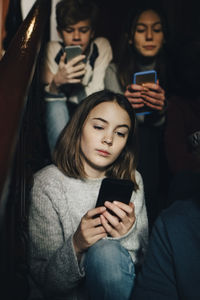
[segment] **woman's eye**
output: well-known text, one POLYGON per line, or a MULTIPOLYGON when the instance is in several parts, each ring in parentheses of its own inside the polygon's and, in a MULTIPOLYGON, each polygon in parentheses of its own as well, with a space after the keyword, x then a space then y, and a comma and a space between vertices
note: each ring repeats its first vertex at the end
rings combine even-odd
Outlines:
POLYGON ((116 132, 117 135, 121 137, 125 137, 126 134, 121 132, 116 132))
POLYGON ((94 128, 98 130, 102 130, 104 128, 102 126, 94 125, 94 128))
POLYGON ((135 31, 139 33, 141 33, 145 32, 146 28, 146 27, 142 25, 138 25, 137 27, 136 25, 136 30, 135 31))
POLYGON ((153 31, 156 33, 158 33, 162 32, 162 29, 154 29, 153 31))
POLYGON ((145 32, 145 29, 136 29, 136 32, 141 33, 145 32))

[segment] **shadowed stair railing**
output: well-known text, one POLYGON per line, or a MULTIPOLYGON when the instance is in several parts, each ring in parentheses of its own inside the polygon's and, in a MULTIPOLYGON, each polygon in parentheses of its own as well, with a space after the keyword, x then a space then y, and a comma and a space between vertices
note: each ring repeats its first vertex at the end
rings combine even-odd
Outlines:
MULTIPOLYGON (((38 57, 46 28, 48 24, 51 8, 51 0, 37 0, 28 15, 21 25, 0 62, 0 261, 1 269, 0 274, 1 286, 4 287, 4 295, 0 291, 0 298, 4 299, 11 299, 12 282, 14 279, 15 265, 14 267, 15 245, 15 212, 10 209, 13 205, 8 205, 8 201, 12 201, 9 197, 11 187, 12 171, 15 158, 16 148, 18 141, 24 112, 26 108, 29 89, 31 85, 36 67, 38 57)), ((22 189, 24 188, 22 184, 22 189)))

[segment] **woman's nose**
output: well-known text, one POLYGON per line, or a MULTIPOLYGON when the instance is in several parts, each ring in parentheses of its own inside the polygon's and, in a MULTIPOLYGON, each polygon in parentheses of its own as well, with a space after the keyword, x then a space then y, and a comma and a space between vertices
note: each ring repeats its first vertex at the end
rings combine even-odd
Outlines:
POLYGON ((103 142, 104 143, 105 143, 109 145, 112 145, 113 141, 113 137, 110 135, 106 135, 105 137, 104 135, 103 142))
POLYGON ((146 34, 146 38, 147 40, 151 40, 153 36, 153 33, 151 28, 147 28, 146 34))

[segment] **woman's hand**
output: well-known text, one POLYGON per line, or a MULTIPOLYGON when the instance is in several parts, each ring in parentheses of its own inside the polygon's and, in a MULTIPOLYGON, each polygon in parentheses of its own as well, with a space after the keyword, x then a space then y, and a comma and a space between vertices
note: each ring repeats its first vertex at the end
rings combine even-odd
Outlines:
POLYGON ((142 92, 142 93, 144 104, 153 109, 161 111, 164 107, 165 101, 165 92, 160 86, 157 82, 157 84, 151 83, 146 83, 142 85, 144 86, 143 87, 148 90, 146 90, 142 92))
POLYGON ((160 86, 158 81, 157 80, 157 84, 151 83, 145 83, 142 85, 132 84, 127 86, 127 88, 125 92, 125 95, 128 99, 134 109, 140 108, 144 106, 145 105, 153 109, 161 111, 164 107, 165 101, 165 92, 160 86))
POLYGON ((134 84, 130 84, 132 85, 128 85, 124 94, 127 98, 131 104, 134 109, 136 109, 144 107, 144 103, 142 95, 142 91, 143 93, 145 89, 142 85, 134 84))
POLYGON ((64 53, 61 57, 59 64, 58 70, 53 79, 55 85, 58 87, 63 84, 67 84, 68 83, 72 84, 76 83, 80 83, 81 81, 82 76, 85 74, 85 63, 82 62, 82 61, 85 57, 85 55, 79 55, 76 57, 72 59, 67 63, 65 63, 66 53, 64 53))
POLYGON ((118 201, 114 201, 113 203, 106 201, 104 204, 106 208, 110 209, 112 211, 117 215, 115 216, 114 216, 108 212, 108 210, 104 211, 100 216, 101 222, 106 231, 110 236, 115 237, 119 237, 124 235, 128 232, 135 222, 135 216, 134 205, 131 201, 129 205, 128 205, 118 201))
POLYGON ((98 207, 88 211, 82 218, 80 223, 73 237, 73 242, 74 246, 77 256, 78 256, 88 248, 98 241, 99 240, 107 236, 106 230, 104 228, 101 223, 101 220, 99 216, 95 218, 95 216, 103 213, 107 210, 106 209, 105 207, 98 207))

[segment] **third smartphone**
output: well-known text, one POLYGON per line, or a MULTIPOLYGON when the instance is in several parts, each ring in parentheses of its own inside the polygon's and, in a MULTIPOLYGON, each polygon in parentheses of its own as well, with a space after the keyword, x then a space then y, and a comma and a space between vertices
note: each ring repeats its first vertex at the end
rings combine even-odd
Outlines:
MULTIPOLYGON (((135 84, 142 85, 144 83, 157 83, 157 72, 154 70, 150 70, 148 71, 138 72, 134 73, 133 78, 133 83, 135 84)), ((139 109, 136 109, 136 115, 143 115, 150 114, 152 111, 152 109, 151 109, 146 106, 139 109)))

